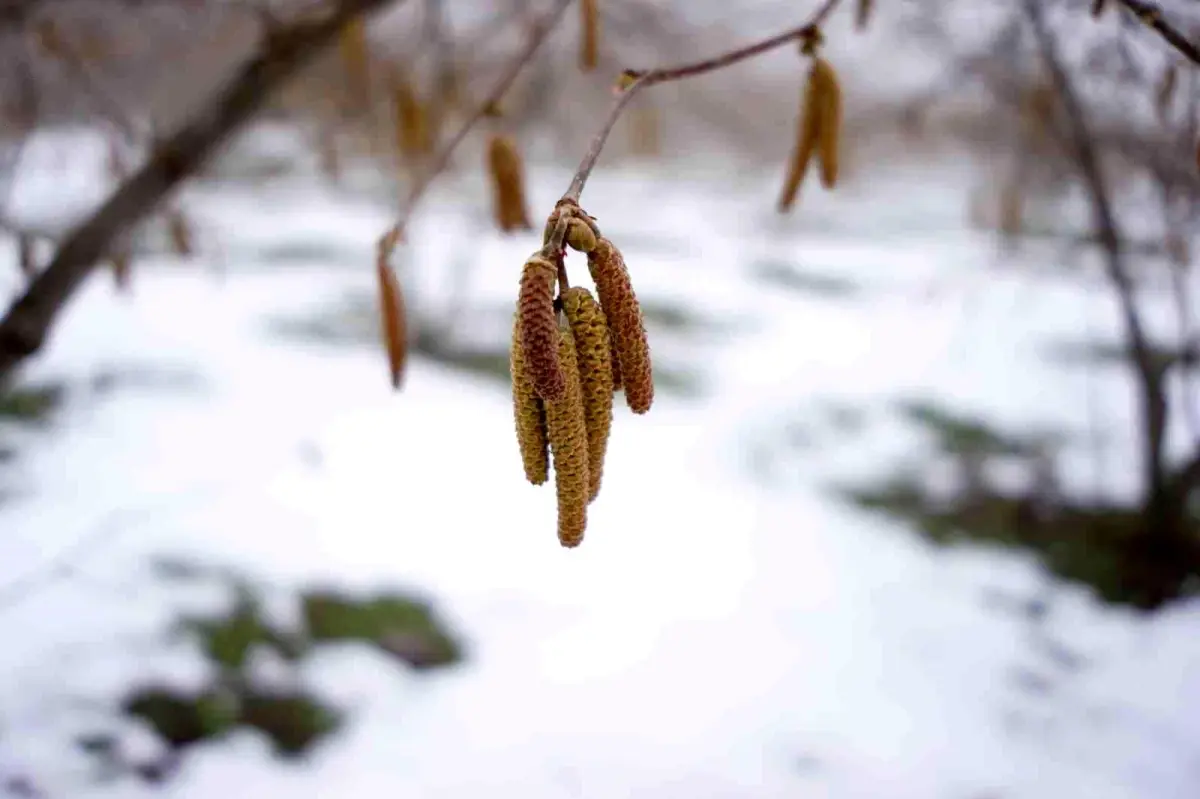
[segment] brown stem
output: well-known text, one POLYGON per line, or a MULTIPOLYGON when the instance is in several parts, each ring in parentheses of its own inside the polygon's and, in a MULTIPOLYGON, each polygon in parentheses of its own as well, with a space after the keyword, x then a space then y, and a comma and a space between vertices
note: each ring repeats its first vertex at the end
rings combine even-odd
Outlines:
POLYGON ((197 171, 227 138, 255 115, 271 94, 332 41, 350 20, 388 5, 395 0, 340 0, 325 16, 292 22, 273 31, 256 56, 247 62, 217 96, 194 114, 133 175, 126 179, 94 213, 65 237, 49 264, 0 319, 0 387, 8 382, 19 364, 42 347, 57 316, 94 267, 120 235, 147 216, 172 189, 197 171))
POLYGON ((819 27, 842 0, 825 0, 806 23, 769 38, 704 60, 669 68, 658 68, 641 74, 615 98, 600 129, 592 139, 568 189, 562 199, 577 202, 617 120, 634 97, 642 90, 654 85, 698 76, 721 69, 762 54, 810 34, 819 27))
POLYGON ((405 225, 420 200, 431 184, 447 167, 454 152, 471 130, 500 100, 528 62, 531 60, 572 0, 557 0, 556 6, 531 27, 529 36, 523 49, 512 59, 492 90, 476 107, 455 133, 436 154, 424 172, 416 181, 401 205, 397 221, 380 239, 378 245, 378 258, 386 263, 403 237, 405 225))
POLYGON ((1181 32, 1165 20, 1162 10, 1157 5, 1141 0, 1118 0, 1121 4, 1134 14, 1144 24, 1156 32, 1169 44, 1194 64, 1200 65, 1200 49, 1194 44, 1181 32))
MULTIPOLYGON (((1146 447, 1143 469, 1150 516, 1167 515, 1171 491, 1167 484, 1164 445, 1168 411, 1162 385, 1163 373, 1156 361, 1137 309, 1134 284, 1128 272, 1123 244, 1111 200, 1111 194, 1083 108, 1074 90, 1045 21, 1041 0, 1024 0, 1025 10, 1044 62, 1065 111, 1069 141, 1087 187, 1098 238, 1105 255, 1105 266, 1109 280, 1115 289, 1138 379, 1146 447)), ((1166 524, 1165 517, 1151 520, 1166 524)))

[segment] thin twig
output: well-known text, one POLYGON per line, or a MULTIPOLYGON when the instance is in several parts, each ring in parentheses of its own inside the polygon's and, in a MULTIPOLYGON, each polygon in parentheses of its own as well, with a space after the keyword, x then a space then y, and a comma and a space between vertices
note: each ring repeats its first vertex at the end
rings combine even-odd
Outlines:
POLYGON ((1141 0, 1119 0, 1121 4, 1136 16, 1142 23, 1156 32, 1168 43, 1191 61, 1195 65, 1200 66, 1200 50, 1191 40, 1175 27, 1166 21, 1162 11, 1157 5, 1141 0))
POLYGON ((95 110, 123 135, 130 143, 137 143, 140 137, 136 124, 116 96, 97 74, 84 57, 80 55, 61 30, 55 29, 54 47, 49 51, 49 56, 68 68, 83 87, 84 95, 90 98, 95 110))
POLYGON ((241 68, 222 92, 201 108, 159 147, 137 172, 123 182, 91 216, 66 236, 49 264, 0 319, 0 387, 8 382, 18 365, 42 347, 57 316, 115 240, 151 213, 169 192, 200 169, 223 142, 257 113, 273 92, 313 58, 355 18, 387 6, 397 0, 342 0, 319 19, 305 19, 273 29, 258 53, 241 68))
POLYGON ((578 202, 589 177, 617 120, 628 105, 640 91, 654 85, 698 76, 730 66, 742 61, 765 53, 793 41, 798 41, 818 28, 842 0, 825 0, 806 23, 777 35, 705 60, 668 68, 660 68, 641 73, 632 73, 636 79, 620 92, 611 105, 604 123, 592 140, 567 191, 561 199, 578 202))
POLYGON ((1106 273, 1115 290, 1137 375, 1146 446, 1143 478, 1154 512, 1164 512, 1162 504, 1168 491, 1164 447, 1168 408, 1162 390, 1162 373, 1155 359, 1136 304, 1136 290, 1125 261, 1123 243, 1112 204, 1110 186, 1104 174, 1083 107, 1075 92, 1046 23, 1041 0, 1024 0, 1025 12, 1052 83, 1062 103, 1068 129, 1068 137, 1087 189, 1097 234, 1104 253, 1106 273))
POLYGON ((511 61, 493 88, 462 123, 454 134, 439 150, 423 173, 415 182, 401 205, 396 223, 381 236, 378 245, 378 258, 384 262, 388 262, 396 247, 403 239, 405 226, 422 197, 436 178, 448 167, 453 153, 474 127, 500 100, 554 28, 558 20, 573 0, 557 0, 556 6, 542 17, 531 29, 525 46, 511 61))

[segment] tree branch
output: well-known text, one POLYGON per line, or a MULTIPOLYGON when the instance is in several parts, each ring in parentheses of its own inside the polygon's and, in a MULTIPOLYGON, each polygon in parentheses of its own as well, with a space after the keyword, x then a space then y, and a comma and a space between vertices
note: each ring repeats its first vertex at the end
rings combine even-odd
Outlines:
POLYGON ((1157 5, 1141 0, 1118 0, 1122 5, 1131 12, 1144 24, 1159 34, 1163 39, 1194 64, 1200 67, 1200 50, 1183 33, 1166 21, 1161 10, 1157 5))
POLYGON ((627 106, 639 92, 654 85, 698 76, 727 67, 747 59, 760 55, 790 42, 797 41, 816 30, 839 4, 841 0, 825 0, 806 23, 777 35, 705 60, 669 68, 660 68, 645 72, 628 72, 635 80, 621 91, 611 105, 604 123, 592 140, 562 200, 578 203, 586 183, 616 122, 627 106))
POLYGON ((259 54, 250 60, 219 95, 170 136, 136 173, 115 190, 102 206, 66 237, 43 272, 12 305, 0 323, 0 387, 8 382, 19 364, 42 347, 56 317, 118 235, 147 216, 172 189, 197 171, 221 144, 260 109, 271 93, 319 52, 354 17, 380 9, 395 0, 342 0, 318 20, 311 17, 270 30, 259 54))
POLYGON ((496 106, 526 65, 530 61, 573 0, 557 0, 555 7, 532 26, 525 46, 510 62, 492 89, 463 122, 455 133, 437 153, 423 173, 415 182, 401 206, 396 223, 380 237, 377 258, 385 264, 404 237, 404 229, 415 208, 431 184, 447 167, 454 152, 476 124, 496 106))
POLYGON ((1163 374, 1157 363, 1137 310, 1134 285, 1125 263, 1123 243, 1111 201, 1110 187, 1104 174, 1083 107, 1074 90, 1045 21, 1041 0, 1024 0, 1025 12, 1052 83, 1065 111, 1068 139, 1088 190, 1096 232, 1105 254, 1105 265, 1109 280, 1115 288, 1138 379, 1146 441, 1146 461, 1143 465, 1146 489, 1152 501, 1164 501, 1168 487, 1165 473, 1164 442, 1167 418, 1167 408, 1162 386, 1163 374))

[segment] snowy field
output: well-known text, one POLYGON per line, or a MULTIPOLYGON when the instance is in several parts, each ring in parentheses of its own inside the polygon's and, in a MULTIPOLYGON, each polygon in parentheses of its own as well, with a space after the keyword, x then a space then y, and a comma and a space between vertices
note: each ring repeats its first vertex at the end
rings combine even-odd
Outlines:
MULTIPOLYGON (((933 799, 1183 799, 1200 793, 1200 608, 1179 605, 1148 620, 1100 605, 1082 587, 1055 588, 1049 625, 1087 664, 1069 673, 1039 655, 1027 621, 985 604, 987 591, 1032 596, 1047 582, 1031 558, 987 549, 936 550, 905 528, 837 501, 832 483, 886 474, 918 439, 884 412, 897 398, 934 396, 1007 425, 1105 432, 1101 461, 1081 450, 1069 482, 1079 491, 1127 492, 1131 403, 1118 376, 1065 370, 1038 357, 1049 342, 1087 339, 1113 329, 1113 308, 1098 279, 1030 275, 964 224, 964 175, 901 174, 829 196, 808 185, 792 219, 775 218, 776 176, 697 175, 672 181, 631 166, 598 170, 582 203, 626 254, 641 298, 673 300, 721 324, 690 340, 650 331, 656 355, 703 371, 702 395, 662 395, 646 418, 618 410, 604 484, 580 550, 557 546, 552 490, 524 484, 504 386, 417 357, 401 394, 390 393, 379 347, 315 347, 273 334, 272 318, 321 311, 348 291, 370 291, 373 242, 388 220, 386 208, 295 176, 264 185, 192 186, 181 196, 206 253, 193 262, 153 253, 136 262, 131 296, 116 295, 107 272, 94 275, 27 377, 66 380, 73 391, 52 427, 14 432, 16 497, 0 508, 0 771, 32 774, 51 796, 518 797, 933 799), (323 657, 305 675, 352 714, 349 725, 302 765, 278 765, 251 735, 200 748, 167 788, 90 784, 67 743, 80 722, 148 672, 186 684, 203 678, 203 664, 188 648, 155 643, 178 601, 149 575, 148 560, 161 554, 235 566, 280 588, 308 584, 415 589, 433 598, 467 640, 468 661, 428 677, 409 677, 367 655, 323 657), (878 420, 858 435, 826 434, 816 446, 794 452, 780 442, 787 424, 832 401, 861 407, 878 420), (756 277, 762 265, 782 263, 855 286, 848 293, 792 291, 756 277), (90 395, 88 381, 108 368, 171 376, 90 395), (1052 689, 1034 696, 1014 685, 1013 673, 1035 674, 1052 689)), ((478 335, 485 310, 515 298, 519 266, 538 241, 489 233, 481 177, 446 182, 420 209, 400 270, 414 307, 450 309, 462 336, 478 335), (446 265, 474 258, 465 282, 446 265)), ((16 218, 52 226, 100 196, 92 150, 74 143, 64 166, 61 140, 39 142, 30 152, 13 198, 16 218)), ((570 174, 553 169, 534 174, 534 217, 548 211, 570 174)), ((0 254, 0 290, 16 291, 17 271, 9 247, 0 254)))

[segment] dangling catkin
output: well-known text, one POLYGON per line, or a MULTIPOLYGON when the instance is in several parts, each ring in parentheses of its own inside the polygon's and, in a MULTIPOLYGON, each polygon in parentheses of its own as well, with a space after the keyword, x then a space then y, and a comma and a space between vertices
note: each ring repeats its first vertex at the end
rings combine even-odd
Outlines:
POLYGON ((190 258, 194 253, 191 231, 186 219, 181 211, 173 208, 168 214, 167 218, 168 232, 171 243, 172 249, 176 255, 182 258, 190 258))
POLYGON ((523 163, 514 141, 510 137, 496 134, 489 139, 487 150, 487 167, 493 186, 493 210, 496 223, 502 232, 531 229, 526 204, 524 186, 523 163))
POLYGON ((589 502, 595 500, 600 490, 604 461, 613 418, 613 378, 611 342, 607 321, 598 303, 586 288, 572 287, 562 294, 563 308, 573 334, 582 388, 589 453, 589 502))
POLYGON ((819 99, 820 107, 820 121, 818 127, 818 156, 821 168, 821 182, 824 188, 831 189, 835 187, 839 171, 839 153, 842 119, 842 109, 841 88, 834 69, 824 58, 816 57, 813 64, 811 81, 816 85, 815 93, 819 99))
POLYGON ((856 29, 860 31, 865 30, 869 22, 874 6, 873 0, 858 0, 855 21, 856 29))
POLYGON ((581 37, 580 64, 582 72, 589 72, 595 69, 598 63, 599 15, 598 0, 581 0, 580 6, 581 14, 581 37))
POLYGON ((118 292, 127 294, 131 285, 131 274, 132 258, 130 252, 123 248, 113 252, 109 259, 114 279, 114 284, 118 292))
POLYGON ((510 368, 515 426, 526 478, 532 485, 541 485, 547 481, 549 465, 545 406, 535 390, 527 372, 524 360, 521 333, 521 319, 518 313, 514 321, 513 336, 510 351, 510 368))
POLYGON ((814 80, 815 62, 807 80, 800 111, 800 119, 797 130, 797 139, 790 159, 783 189, 778 202, 779 212, 785 212, 791 209, 805 177, 812 158, 816 151, 821 131, 821 111, 823 99, 818 93, 818 83, 814 80))
POLYGON ((627 403, 634 413, 644 414, 651 408, 654 392, 651 360, 642 312, 631 284, 630 278, 621 253, 606 237, 600 237, 594 250, 588 254, 588 267, 596 286, 603 312, 608 322, 627 403))
POLYGON ((397 72, 392 77, 391 83, 393 103, 395 138, 396 147, 402 159, 410 161, 415 160, 429 151, 431 142, 426 111, 411 84, 404 75, 397 72))
POLYGON ((539 397, 548 402, 560 399, 566 390, 564 370, 558 356, 558 321, 553 299, 557 270, 555 264, 540 255, 534 255, 525 263, 521 277, 517 311, 521 321, 521 340, 523 359, 530 380, 539 397))
POLYGON ((383 258, 377 258, 376 267, 380 306, 381 329, 388 359, 391 382, 393 389, 399 389, 403 380, 407 354, 407 332, 406 309, 402 291, 394 273, 383 258))
POLYGON ((361 17, 357 17, 347 23, 340 36, 339 45, 347 86, 345 98, 349 111, 357 112, 367 107, 370 101, 370 77, 369 52, 365 20, 361 17))
POLYGON ((560 399, 546 403, 547 432, 553 460, 558 508, 558 538, 563 547, 576 547, 582 542, 587 522, 587 508, 590 488, 588 439, 582 390, 574 340, 569 327, 563 325, 557 329, 558 354, 567 375, 564 392, 560 399))

